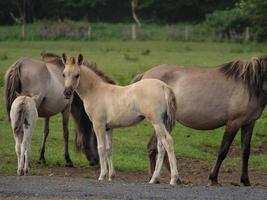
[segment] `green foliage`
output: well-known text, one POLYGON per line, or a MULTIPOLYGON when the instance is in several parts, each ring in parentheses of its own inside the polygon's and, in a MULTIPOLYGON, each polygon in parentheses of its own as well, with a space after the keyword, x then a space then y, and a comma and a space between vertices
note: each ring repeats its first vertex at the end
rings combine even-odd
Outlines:
POLYGON ((245 29, 246 26, 248 25, 246 17, 242 14, 240 9, 236 8, 229 10, 219 10, 215 11, 212 13, 207 15, 206 18, 205 24, 210 27, 215 29, 217 35, 221 35, 221 37, 228 38, 235 37, 235 35, 239 34, 239 35, 243 33, 245 29))
MULTIPOLYGON (((37 19, 37 20, 52 19, 63 19, 68 18, 74 20, 83 20, 85 19, 91 22, 133 22, 131 14, 131 0, 63 0, 47 0, 43 1, 29 0, 25 0, 26 4, 26 21, 30 23, 37 19)), ((232 6, 239 0, 202 0, 198 1, 192 0, 183 1, 171 0, 138 0, 137 13, 141 20, 165 23, 175 23, 185 21, 198 21, 203 19, 206 13, 212 12, 217 9, 224 9, 230 6, 232 6)), ((0 0, 0 7, 5 9, 0 9, 0 24, 11 24, 15 22, 9 14, 13 12, 15 16, 20 16, 15 2, 21 2, 21 0, 0 0)))
POLYGON ((245 15, 247 17, 251 27, 253 27, 255 33, 254 36, 255 40, 259 41, 257 42, 262 42, 267 40, 267 11, 266 13, 267 7, 267 0, 243 0, 239 3, 238 7, 239 6, 244 16, 245 15))
POLYGON ((230 33, 239 34, 244 33, 245 27, 250 27, 251 33, 253 39, 259 42, 263 42, 267 40, 267 0, 241 0, 235 7, 229 10, 217 10, 212 13, 207 15, 205 23, 210 27, 215 28, 217 34, 221 34, 224 37, 232 37, 230 33))

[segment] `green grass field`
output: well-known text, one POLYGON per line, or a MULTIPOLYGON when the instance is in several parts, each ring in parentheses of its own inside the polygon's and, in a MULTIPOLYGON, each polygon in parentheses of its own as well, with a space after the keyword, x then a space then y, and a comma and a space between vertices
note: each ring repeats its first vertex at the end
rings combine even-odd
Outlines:
MULTIPOLYGON (((3 76, 8 67, 20 57, 27 57, 39 59, 41 52, 51 52, 60 54, 63 52, 73 55, 78 55, 78 53, 83 53, 85 59, 96 62, 100 68, 113 78, 123 85, 127 85, 135 75, 161 63, 175 63, 188 66, 192 65, 197 66, 215 66, 233 60, 246 58, 263 55, 267 49, 266 44, 241 44, 219 43, 200 43, 164 41, 123 42, 119 41, 103 42, 98 42, 84 41, 80 42, 68 41, 56 41, 50 42, 46 41, 36 42, 5 41, 7 42, 0 42, 0 90, 2 98, 0 104, 0 174, 14 174, 16 171, 16 157, 14 149, 14 142, 4 105, 3 96, 3 76), (143 53, 149 49, 149 54, 143 53)), ((148 166, 148 162, 146 154, 146 145, 153 129, 146 121, 136 126, 125 129, 116 129, 114 132, 114 162, 116 169, 128 171, 147 170, 148 166)), ((210 162, 215 161, 214 153, 209 153, 202 150, 204 146, 215 147, 219 145, 222 136, 223 128, 212 131, 205 132, 192 130, 177 124, 176 128, 173 132, 176 154, 180 156, 191 157, 206 160, 210 162)), ((40 119, 33 134, 32 149, 32 174, 48 174, 51 166, 63 166, 65 163, 63 157, 63 140, 61 122, 61 117, 59 115, 51 118, 50 133, 48 139, 46 151, 47 167, 41 167, 34 164, 37 162, 42 133, 42 120, 40 119)), ((265 129, 267 125, 267 113, 264 113, 262 117, 258 120, 253 137, 252 146, 256 147, 267 143, 267 133, 265 129)), ((71 134, 70 137, 70 154, 75 165, 84 167, 88 166, 88 162, 84 156, 75 152, 73 143, 74 139, 74 124, 70 123, 71 134)), ((267 172, 267 155, 251 155, 250 167, 267 172)), ((226 164, 231 164, 236 165, 240 162, 239 158, 227 159, 226 164)), ((240 138, 238 134, 234 144, 240 144, 240 138)))

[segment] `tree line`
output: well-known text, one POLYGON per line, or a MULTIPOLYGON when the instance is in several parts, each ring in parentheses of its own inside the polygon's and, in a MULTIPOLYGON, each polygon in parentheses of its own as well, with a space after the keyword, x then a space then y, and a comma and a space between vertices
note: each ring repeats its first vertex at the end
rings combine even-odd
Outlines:
MULTIPOLYGON (((24 14, 26 23, 30 23, 36 20, 51 19, 58 19, 87 20, 91 22, 132 22, 132 4, 133 0, 44 0, 0 0, 0 24, 11 24, 15 23, 14 17, 17 18, 24 14)), ((142 20, 147 22, 166 23, 189 22, 197 22, 203 20, 206 14, 214 11, 215 10, 221 10, 233 7, 239 0, 185 0, 135 0, 137 16, 142 20)))

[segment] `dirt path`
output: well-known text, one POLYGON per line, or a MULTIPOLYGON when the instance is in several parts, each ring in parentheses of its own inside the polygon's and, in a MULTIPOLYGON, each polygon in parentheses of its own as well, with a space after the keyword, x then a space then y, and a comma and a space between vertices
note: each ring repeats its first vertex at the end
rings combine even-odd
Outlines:
POLYGON ((35 176, 22 177, 10 176, 2 176, 0 179, 0 198, 7 198, 12 199, 12 197, 17 198, 50 198, 55 199, 59 198, 80 199, 90 198, 97 199, 233 199, 237 200, 260 199, 265 199, 267 195, 267 189, 263 187, 236 187, 232 186, 224 187, 195 187, 173 186, 164 184, 152 185, 141 183, 129 183, 116 181, 112 182, 100 182, 95 180, 91 180, 83 178, 71 177, 53 177, 41 176, 43 177, 35 176))
MULTIPOLYGON (((188 186, 206 186, 208 183, 208 176, 212 166, 212 164, 205 161, 196 159, 179 157, 177 158, 178 166, 179 173, 182 179, 186 184, 188 186)), ((49 176, 64 176, 85 177, 89 177, 96 180, 99 174, 99 170, 90 168, 71 168, 59 167, 55 167, 50 169, 49 176)), ((240 167, 226 167, 222 166, 219 176, 219 180, 221 184, 226 186, 235 185, 233 186, 239 185, 240 175, 240 167)), ((142 183, 148 183, 148 172, 124 172, 116 171, 116 175, 115 180, 120 181, 126 181, 142 183)), ((251 180, 252 185, 257 186, 263 186, 267 187, 267 174, 254 170, 250 169, 249 173, 251 180)), ((163 173, 162 173, 160 181, 166 184, 169 182, 170 176, 168 172, 165 169, 163 173)))

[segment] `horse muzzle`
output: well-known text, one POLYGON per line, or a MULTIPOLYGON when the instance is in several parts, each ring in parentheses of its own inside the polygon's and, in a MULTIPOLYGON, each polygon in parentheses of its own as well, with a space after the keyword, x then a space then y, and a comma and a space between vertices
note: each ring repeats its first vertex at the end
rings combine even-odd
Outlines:
POLYGON ((66 99, 70 99, 73 93, 73 89, 71 88, 65 88, 64 93, 64 95, 66 99))

